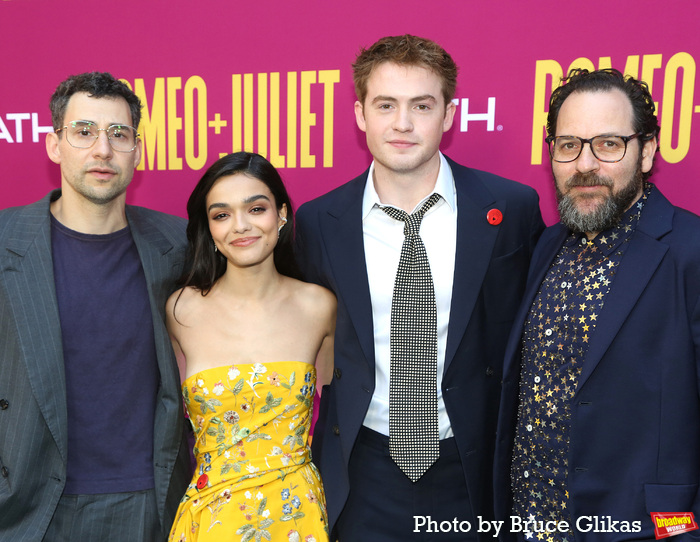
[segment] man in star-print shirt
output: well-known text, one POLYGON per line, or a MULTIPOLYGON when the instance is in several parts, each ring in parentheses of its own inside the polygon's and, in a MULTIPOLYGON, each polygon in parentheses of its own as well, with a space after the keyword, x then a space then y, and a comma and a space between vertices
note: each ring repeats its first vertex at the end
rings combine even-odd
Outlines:
MULTIPOLYGON (((507 347, 501 405, 495 481, 497 516, 506 522, 501 532, 503 540, 604 541, 655 539, 651 512, 700 512, 698 485, 700 477, 700 412, 698 360, 700 356, 700 217, 672 205, 649 180, 658 146, 658 123, 648 85, 611 69, 597 71, 573 70, 551 97, 547 127, 549 149, 561 222, 545 231, 533 255, 526 294, 507 347)), ((698 530, 680 536, 700 539, 698 530)))

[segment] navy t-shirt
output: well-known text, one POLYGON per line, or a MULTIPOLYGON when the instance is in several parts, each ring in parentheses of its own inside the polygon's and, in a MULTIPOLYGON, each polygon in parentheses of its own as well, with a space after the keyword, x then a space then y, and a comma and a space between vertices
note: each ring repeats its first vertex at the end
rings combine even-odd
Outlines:
POLYGON ((129 228, 105 235, 84 234, 67 229, 52 216, 52 245, 55 282, 61 326, 65 367, 68 422, 68 456, 66 494, 92 494, 137 491, 154 487, 153 451, 153 427, 159 376, 154 340, 153 323, 145 277, 139 256, 129 228))

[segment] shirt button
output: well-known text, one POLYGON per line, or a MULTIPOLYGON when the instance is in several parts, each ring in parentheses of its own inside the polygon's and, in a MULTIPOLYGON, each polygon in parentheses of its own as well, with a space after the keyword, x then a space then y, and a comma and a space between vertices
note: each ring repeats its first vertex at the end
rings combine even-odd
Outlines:
POLYGON ((548 329, 545 331, 545 335, 547 336, 551 336, 553 332, 552 329, 548 329))
POLYGON ((528 471, 524 471, 523 475, 524 475, 525 478, 528 478, 529 477, 529 473, 528 471))
POLYGON ((532 425, 530 424, 529 423, 526 427, 526 428, 528 432, 532 431, 532 425))
POLYGON ((534 382, 537 383, 539 383, 541 379, 540 378, 539 376, 535 376, 534 378, 534 382))
POLYGON ((9 471, 6 466, 1 468, 0 472, 4 478, 8 478, 9 476, 9 471))
POLYGON ((340 379, 342 375, 342 372, 340 368, 335 368, 334 371, 334 375, 336 379, 340 379))
POLYGON ((0 409, 2 410, 6 410, 9 406, 9 402, 5 399, 1 399, 0 402, 0 409))
POLYGON ((565 280, 564 282, 562 282, 560 286, 562 287, 560 288, 566 288, 567 283, 566 282, 565 280))
POLYGON ((339 435, 340 433, 339 427, 338 425, 334 425, 332 428, 332 430, 335 435, 339 435))
POLYGON ((582 238, 581 240, 581 244, 585 246, 587 244, 587 240, 586 238, 582 238))

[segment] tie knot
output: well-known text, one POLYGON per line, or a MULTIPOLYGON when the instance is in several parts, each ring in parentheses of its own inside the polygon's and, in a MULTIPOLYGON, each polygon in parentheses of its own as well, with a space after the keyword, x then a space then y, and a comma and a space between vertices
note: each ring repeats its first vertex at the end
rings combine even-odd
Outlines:
POLYGON ((382 207, 381 209, 387 214, 396 220, 405 222, 404 233, 406 235, 418 235, 423 217, 427 211, 439 201, 441 196, 434 192, 423 204, 418 210, 411 214, 409 214, 402 210, 392 207, 382 207))

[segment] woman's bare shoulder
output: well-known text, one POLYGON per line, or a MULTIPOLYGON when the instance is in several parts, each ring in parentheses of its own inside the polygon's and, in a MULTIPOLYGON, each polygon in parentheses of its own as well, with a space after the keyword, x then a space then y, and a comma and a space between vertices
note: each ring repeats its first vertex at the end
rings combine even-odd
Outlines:
POLYGON ((330 290, 318 285, 295 280, 293 284, 293 294, 291 298, 293 309, 299 321, 305 320, 310 325, 314 328, 321 330, 325 330, 324 333, 331 333, 335 326, 335 322, 337 306, 337 301, 335 296, 330 290))
POLYGON ((294 293, 295 300, 311 309, 322 310, 335 310, 337 303, 335 295, 329 290, 322 286, 293 279, 292 285, 294 293))
POLYGON ((171 294, 166 303, 166 314, 168 318, 175 318, 176 321, 180 321, 182 317, 185 317, 198 309, 202 302, 203 298, 201 291, 190 286, 188 286, 177 290, 171 294))

